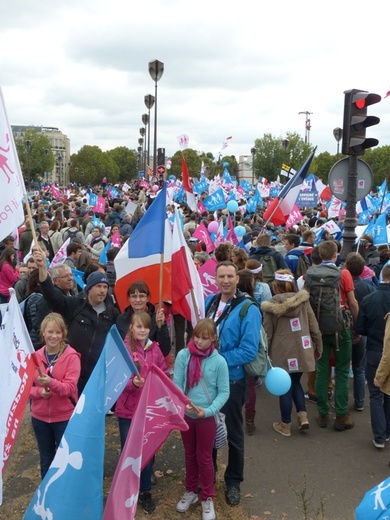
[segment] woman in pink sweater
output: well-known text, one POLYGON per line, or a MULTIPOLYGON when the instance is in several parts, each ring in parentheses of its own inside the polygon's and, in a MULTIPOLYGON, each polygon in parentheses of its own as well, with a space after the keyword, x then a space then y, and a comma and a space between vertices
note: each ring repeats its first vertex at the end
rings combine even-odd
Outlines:
POLYGON ((65 323, 61 315, 56 313, 49 313, 42 322, 40 331, 46 344, 37 351, 40 367, 36 373, 33 385, 30 392, 32 424, 40 453, 41 477, 44 478, 53 460, 58 447, 69 420, 73 412, 78 398, 77 385, 81 368, 80 354, 75 351, 70 345, 66 344, 66 337, 67 331, 65 323))
POLYGON ((19 278, 20 276, 18 268, 14 266, 16 252, 13 247, 6 247, 0 257, 0 303, 8 303, 10 296, 9 290, 19 278))

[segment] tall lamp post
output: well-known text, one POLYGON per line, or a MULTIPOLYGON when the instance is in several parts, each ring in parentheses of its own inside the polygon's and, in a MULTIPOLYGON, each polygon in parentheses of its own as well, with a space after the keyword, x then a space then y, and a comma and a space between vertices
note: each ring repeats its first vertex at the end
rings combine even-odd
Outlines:
POLYGON ((146 178, 146 142, 145 135, 146 131, 144 127, 141 127, 139 130, 141 136, 143 140, 143 153, 142 151, 143 157, 143 162, 142 160, 144 173, 144 178, 146 178))
MULTIPOLYGON (((153 96, 149 94, 145 96, 144 100, 145 104, 148 109, 148 114, 144 114, 148 119, 148 132, 147 141, 148 139, 147 146, 147 163, 149 168, 150 158, 150 111, 151 109, 154 105, 155 100, 154 96, 153 96)), ((148 171, 148 177, 149 175, 149 169, 148 171)))
POLYGON ((154 61, 149 62, 148 67, 149 73, 152 79, 155 83, 155 89, 154 120, 154 132, 153 165, 153 176, 156 177, 157 152, 157 83, 161 78, 163 74, 164 70, 164 63, 157 60, 152 60, 154 61))
POLYGON ((45 149, 44 151, 45 157, 45 173, 44 177, 46 182, 48 182, 49 175, 48 168, 48 159, 49 149, 45 149))
MULTIPOLYGON (((142 121, 145 126, 145 134, 146 132, 146 127, 148 126, 147 134, 147 138, 145 138, 145 179, 148 180, 148 168, 149 162, 150 140, 150 127, 149 123, 150 119, 150 108, 149 110, 149 114, 143 114, 142 117, 142 121)), ((145 105, 147 99, 149 95, 145 97, 145 105)), ((153 104, 154 102, 154 97, 153 99, 153 104)))
POLYGON ((338 127, 333 130, 333 134, 337 142, 337 159, 339 159, 339 152, 340 142, 342 138, 342 134, 343 132, 342 128, 338 127))
POLYGON ((255 178, 255 166, 254 162, 256 153, 257 151, 255 147, 253 147, 252 149, 251 147, 252 161, 252 185, 254 184, 255 178))
POLYGON ((31 146, 31 140, 26 140, 27 154, 27 191, 29 192, 31 189, 31 183, 30 166, 31 146))

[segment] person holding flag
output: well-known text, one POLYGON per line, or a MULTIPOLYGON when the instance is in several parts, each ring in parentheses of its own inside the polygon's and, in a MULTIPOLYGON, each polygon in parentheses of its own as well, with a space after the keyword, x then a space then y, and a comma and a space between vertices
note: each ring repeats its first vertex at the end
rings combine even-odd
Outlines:
POLYGON ((44 346, 36 352, 42 368, 38 367, 30 393, 31 405, 31 419, 38 446, 40 457, 41 478, 44 478, 53 460, 69 420, 74 410, 78 398, 77 391, 77 384, 81 370, 80 356, 66 341, 67 329, 63 318, 58 313, 50 313, 43 319, 40 330, 45 342, 44 346))
MULTIPOLYGON (((116 402, 115 413, 118 418, 121 448, 123 451, 130 428, 132 420, 148 371, 148 366, 152 363, 159 368, 169 377, 169 371, 165 363, 164 358, 157 342, 150 341, 149 337, 152 326, 152 321, 150 315, 146 312, 142 311, 132 315, 128 334, 125 339, 125 344, 131 355, 138 370, 138 372, 130 378, 124 390, 116 402)), ((154 460, 153 456, 141 472, 139 501, 145 513, 149 514, 154 512, 156 507, 151 495, 152 477, 152 473, 154 460)))

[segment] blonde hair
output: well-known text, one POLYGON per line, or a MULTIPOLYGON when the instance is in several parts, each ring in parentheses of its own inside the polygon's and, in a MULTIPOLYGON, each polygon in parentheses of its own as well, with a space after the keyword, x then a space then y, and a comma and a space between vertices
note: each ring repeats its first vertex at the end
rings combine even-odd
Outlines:
POLYGON ((51 322, 55 323, 60 330, 62 335, 62 339, 60 349, 61 350, 64 348, 66 340, 67 332, 67 328, 65 322, 63 318, 59 313, 51 312, 42 320, 40 328, 40 333, 43 339, 43 334, 49 323, 51 322))
POLYGON ((217 334, 217 331, 216 326, 214 320, 213 320, 209 318, 205 318, 200 320, 199 320, 195 327, 193 331, 193 336, 201 337, 216 338, 217 334))

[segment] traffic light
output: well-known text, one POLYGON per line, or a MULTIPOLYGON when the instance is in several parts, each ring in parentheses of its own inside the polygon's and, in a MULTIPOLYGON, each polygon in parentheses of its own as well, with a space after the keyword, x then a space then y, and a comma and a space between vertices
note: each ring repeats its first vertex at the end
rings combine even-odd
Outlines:
POLYGON ((345 91, 343 132, 342 151, 343 155, 363 155, 365 149, 378 145, 379 141, 374 138, 366 138, 366 128, 378 124, 381 120, 375 116, 367 116, 367 106, 380 102, 381 98, 380 95, 357 89, 353 89, 345 91))
POLYGON ((165 148, 158 148, 157 151, 157 164, 158 166, 163 165, 165 165, 165 148))

